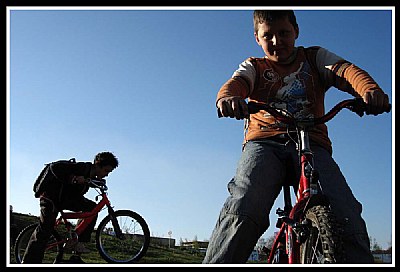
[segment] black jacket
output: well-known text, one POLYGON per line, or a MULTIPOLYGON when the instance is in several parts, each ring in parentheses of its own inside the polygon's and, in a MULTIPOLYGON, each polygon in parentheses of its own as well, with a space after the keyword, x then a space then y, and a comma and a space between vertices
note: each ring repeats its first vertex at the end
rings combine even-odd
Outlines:
POLYGON ((82 176, 85 178, 90 178, 90 174, 92 163, 88 162, 71 162, 61 160, 63 161, 56 161, 51 163, 51 169, 52 177, 45 191, 46 196, 54 200, 61 202, 66 198, 73 197, 79 195, 83 195, 89 190, 89 186, 86 184, 75 184, 73 183, 75 176, 82 176))

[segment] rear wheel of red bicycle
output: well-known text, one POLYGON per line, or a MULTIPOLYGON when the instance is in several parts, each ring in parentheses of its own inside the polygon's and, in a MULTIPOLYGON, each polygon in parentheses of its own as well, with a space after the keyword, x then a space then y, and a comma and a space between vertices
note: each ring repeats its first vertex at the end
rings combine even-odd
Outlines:
MULTIPOLYGON (((62 259, 63 254, 63 250, 62 243, 60 243, 61 239, 60 235, 54 230, 48 242, 48 245, 44 253, 44 257, 43 258, 42 263, 45 264, 59 263, 62 259)), ((24 256, 27 246, 32 234, 38 225, 39 224, 33 224, 28 226, 21 231, 16 239, 14 246, 14 252, 16 263, 20 264, 24 256)))
POLYGON ((96 232, 96 245, 102 258, 109 263, 134 263, 139 261, 146 253, 150 242, 150 233, 148 225, 142 216, 130 210, 120 210, 114 212, 115 222, 113 223, 110 214, 102 220, 99 225, 96 232), (117 223, 122 232, 121 236, 116 235, 115 228, 116 221, 117 223))
POLYGON ((334 215, 328 207, 319 205, 307 210, 305 217, 311 227, 309 235, 305 242, 300 245, 300 261, 304 264, 315 264, 338 263, 343 263, 344 252, 343 249, 343 244, 341 238, 341 231, 334 215))

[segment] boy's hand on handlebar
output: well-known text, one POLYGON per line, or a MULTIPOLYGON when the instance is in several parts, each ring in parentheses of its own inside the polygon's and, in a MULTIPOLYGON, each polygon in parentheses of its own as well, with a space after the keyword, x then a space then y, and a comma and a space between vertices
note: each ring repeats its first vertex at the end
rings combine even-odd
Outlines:
POLYGON ((226 97, 218 100, 217 105, 218 110, 220 118, 221 117, 226 117, 235 118, 238 120, 246 118, 250 117, 249 116, 249 114, 247 104, 245 100, 240 97, 226 97))
POLYGON ((366 107, 365 112, 368 115, 372 115, 370 114, 376 115, 381 114, 385 112, 390 112, 391 106, 389 103, 389 100, 388 95, 379 90, 373 90, 365 93, 363 97, 364 102, 366 103, 366 107))

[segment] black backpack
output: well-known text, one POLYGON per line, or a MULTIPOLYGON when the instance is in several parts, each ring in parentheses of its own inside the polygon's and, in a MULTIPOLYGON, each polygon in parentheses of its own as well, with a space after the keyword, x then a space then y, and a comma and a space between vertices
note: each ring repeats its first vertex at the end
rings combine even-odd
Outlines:
MULTIPOLYGON (((45 166, 42 170, 34 183, 33 190, 35 198, 39 198, 42 193, 47 189, 49 183, 58 178, 54 172, 53 173, 52 167, 53 163, 47 163, 49 164, 45 164, 45 166)), ((75 158, 71 158, 70 160, 60 161, 63 162, 76 163, 76 162, 75 158)))

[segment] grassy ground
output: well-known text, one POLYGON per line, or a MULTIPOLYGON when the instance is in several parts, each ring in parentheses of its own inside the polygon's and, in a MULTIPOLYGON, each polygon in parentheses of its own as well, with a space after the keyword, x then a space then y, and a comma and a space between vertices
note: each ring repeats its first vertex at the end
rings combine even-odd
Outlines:
MULTIPOLYGON (((150 244, 150 245, 146 254, 137 264, 153 264, 160 265, 164 264, 191 265, 201 264, 205 254, 194 250, 184 249, 177 247, 169 248, 150 244)), ((17 214, 17 215, 14 219, 11 236, 12 240, 15 238, 17 233, 25 226, 35 222, 36 218, 28 215, 17 214)), ((91 251, 90 253, 82 255, 82 258, 86 264, 107 264, 106 260, 103 260, 97 251, 94 243, 88 246, 91 251)), ((16 263, 13 252, 13 248, 11 245, 10 252, 10 261, 12 265, 16 263)), ((248 264, 266 264, 265 260, 258 262, 248 262, 248 264)), ((67 255, 65 259, 70 258, 67 255)))
MULTIPOLYGON (((193 250, 181 249, 180 247, 168 248, 150 244, 146 255, 137 263, 142 264, 201 264, 204 257, 204 253, 197 252, 193 250)), ((11 226, 11 237, 10 258, 10 262, 14 265, 16 262, 14 257, 13 246, 12 244, 15 239, 17 234, 26 226, 37 221, 37 218, 34 216, 16 213, 14 214, 11 226)), ((92 252, 82 255, 82 259, 88 264, 107 264, 106 260, 103 260, 97 251, 94 243, 88 245, 88 247, 92 252)), ((70 255, 66 254, 65 259, 69 259, 70 255)), ((93 242, 94 240, 94 233, 93 235, 93 242)))
MULTIPOLYGON (((169 248, 152 245, 151 244, 145 256, 140 260, 139 260, 138 264, 201 264, 204 257, 203 253, 190 252, 189 250, 183 250, 178 247, 173 248, 169 248)), ((101 257, 94 247, 94 244, 93 247, 89 247, 91 250, 91 252, 86 254, 82 254, 82 260, 87 264, 107 264, 107 262, 101 258, 101 257)), ((11 247, 11 263, 16 263, 14 257, 13 251, 11 247)), ((67 255, 65 259, 69 259, 69 255, 67 255)))

